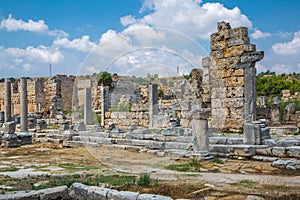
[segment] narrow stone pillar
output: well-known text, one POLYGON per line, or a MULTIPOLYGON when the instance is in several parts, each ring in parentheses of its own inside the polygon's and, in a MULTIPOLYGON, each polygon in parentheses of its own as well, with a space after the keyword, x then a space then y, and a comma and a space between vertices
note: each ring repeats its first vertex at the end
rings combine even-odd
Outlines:
POLYGON ((109 108, 109 104, 108 106, 109 100, 108 102, 109 95, 108 97, 109 93, 109 87, 107 86, 101 86, 100 90, 101 94, 101 126, 104 127, 105 123, 105 112, 107 112, 109 108))
POLYGON ((245 72, 244 81, 245 87, 244 85, 245 105, 245 120, 246 124, 247 122, 251 123, 251 122, 256 120, 256 73, 255 64, 256 62, 261 60, 264 56, 264 51, 261 51, 257 52, 249 53, 249 55, 243 56, 241 58, 241 62, 236 65, 237 68, 244 68, 245 72))
POLYGON ((208 120, 209 114, 211 110, 208 108, 203 108, 192 111, 192 133, 194 138, 193 141, 193 145, 194 155, 201 159, 210 159, 211 157, 209 153, 209 144, 208 125, 208 120))
POLYGON ((10 122, 11 120, 11 114, 12 116, 11 112, 12 110, 11 101, 11 84, 10 80, 6 79, 5 82, 5 122, 10 122))
POLYGON ((84 121, 85 125, 91 125, 92 123, 92 103, 91 88, 89 87, 87 88, 85 88, 84 95, 84 121))
POLYGON ((154 121, 154 116, 158 114, 158 85, 156 84, 151 84, 153 85, 149 85, 149 96, 150 100, 149 111, 149 116, 150 122, 149 127, 152 128, 155 126, 154 121))
POLYGON ((210 57, 206 57, 202 59, 202 64, 203 72, 202 76, 203 90, 203 94, 202 99, 203 97, 203 103, 206 104, 210 104, 211 101, 210 96, 210 65, 210 61, 211 61, 210 57))
POLYGON ((28 132, 28 107, 27 90, 27 78, 23 77, 20 80, 20 106, 21 124, 21 132, 28 132))

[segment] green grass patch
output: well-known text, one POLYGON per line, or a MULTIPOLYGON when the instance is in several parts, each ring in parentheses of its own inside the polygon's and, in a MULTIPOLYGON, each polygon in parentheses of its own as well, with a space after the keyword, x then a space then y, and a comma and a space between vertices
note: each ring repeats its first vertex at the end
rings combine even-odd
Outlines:
POLYGON ((200 170, 200 164, 198 160, 194 159, 191 160, 186 162, 184 162, 177 164, 172 164, 165 167, 165 169, 174 170, 172 171, 189 172, 199 172, 200 170))
POLYGON ((220 173, 220 170, 218 169, 210 169, 212 170, 208 170, 208 172, 215 173, 220 173))
POLYGON ((224 163, 220 158, 218 154, 215 154, 214 157, 213 162, 219 164, 224 164, 224 163))
POLYGON ((242 180, 232 184, 233 185, 235 185, 247 187, 253 187, 258 183, 256 182, 251 180, 245 179, 246 180, 242 180))
POLYGON ((150 174, 148 173, 141 173, 139 177, 139 179, 137 183, 139 186, 149 186, 151 181, 150 176, 150 174))
POLYGON ((32 189, 38 190, 39 189, 43 189, 51 187, 61 186, 65 185, 69 187, 75 182, 79 182, 86 185, 97 186, 99 186, 101 182, 103 184, 107 184, 112 186, 123 185, 130 185, 135 184, 136 176, 111 175, 102 175, 96 174, 98 175, 90 174, 72 174, 74 175, 54 176, 46 176, 40 177, 37 179, 32 180, 30 183, 32 187, 32 189), (46 180, 49 182, 36 187, 35 188, 34 183, 42 180, 46 180))
POLYGON ((62 164, 58 164, 58 168, 59 167, 63 168, 69 171, 70 172, 75 172, 81 170, 89 170, 100 169, 101 167, 101 165, 89 165, 74 163, 60 163, 62 164))
POLYGON ((202 177, 202 174, 184 174, 184 176, 193 177, 202 177))
POLYGON ((6 166, 8 167, 0 168, 0 172, 8 172, 19 171, 17 170, 19 169, 14 166, 6 166))

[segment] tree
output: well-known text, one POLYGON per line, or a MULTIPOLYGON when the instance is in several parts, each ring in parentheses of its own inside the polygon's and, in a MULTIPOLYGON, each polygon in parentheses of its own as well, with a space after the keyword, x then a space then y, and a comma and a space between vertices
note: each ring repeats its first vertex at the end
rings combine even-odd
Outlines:
POLYGON ((106 86, 110 86, 112 82, 112 75, 109 73, 105 71, 104 71, 102 72, 101 72, 96 76, 98 84, 101 85, 106 86))

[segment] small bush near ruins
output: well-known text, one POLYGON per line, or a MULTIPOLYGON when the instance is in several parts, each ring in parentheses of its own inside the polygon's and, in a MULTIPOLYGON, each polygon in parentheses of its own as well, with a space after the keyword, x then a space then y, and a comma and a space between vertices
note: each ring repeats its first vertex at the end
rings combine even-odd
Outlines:
POLYGON ((137 184, 140 186, 149 186, 150 184, 151 179, 150 178, 150 174, 148 173, 142 173, 142 175, 141 173, 138 181, 137 184))

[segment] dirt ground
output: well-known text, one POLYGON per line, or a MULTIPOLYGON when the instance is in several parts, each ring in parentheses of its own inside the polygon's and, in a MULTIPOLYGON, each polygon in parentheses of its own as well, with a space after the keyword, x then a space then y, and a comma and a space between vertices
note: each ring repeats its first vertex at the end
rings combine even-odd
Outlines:
POLYGON ((95 175, 107 175, 134 176, 138 177, 142 174, 149 174, 156 184, 148 185, 143 187, 135 185, 113 185, 98 183, 98 185, 123 190, 127 190, 159 194, 174 197, 172 198, 199 199, 205 197, 208 199, 246 199, 252 196, 268 199, 300 199, 300 171, 283 171, 273 167, 267 162, 259 162, 251 160, 222 160, 222 162, 200 162, 200 168, 194 171, 177 171, 169 170, 167 166, 177 165, 183 163, 189 162, 190 160, 172 156, 159 157, 148 153, 140 153, 132 151, 128 151, 106 147, 88 148, 63 148, 58 145, 49 143, 41 143, 39 144, 28 145, 10 149, 0 148, 0 192, 4 193, 8 191, 29 189, 33 189, 33 186, 39 186, 47 182, 50 177, 58 177, 68 175, 90 175, 89 179, 95 175))

